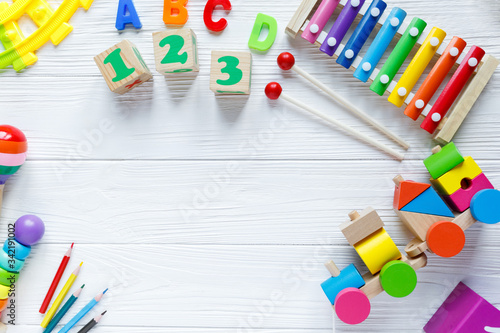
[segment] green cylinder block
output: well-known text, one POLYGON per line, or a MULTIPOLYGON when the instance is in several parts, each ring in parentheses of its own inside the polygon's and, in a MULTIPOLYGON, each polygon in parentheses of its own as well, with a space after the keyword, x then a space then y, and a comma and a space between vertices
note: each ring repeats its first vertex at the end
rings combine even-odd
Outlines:
POLYGON ((464 161, 463 157, 453 142, 451 142, 445 146, 438 152, 430 156, 424 160, 424 164, 433 179, 436 179, 443 175, 464 161))

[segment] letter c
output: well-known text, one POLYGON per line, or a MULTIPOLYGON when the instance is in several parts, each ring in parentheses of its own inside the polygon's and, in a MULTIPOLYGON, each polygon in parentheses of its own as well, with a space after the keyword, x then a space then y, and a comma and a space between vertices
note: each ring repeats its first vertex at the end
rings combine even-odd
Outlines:
POLYGON ((203 16, 204 18, 204 22, 207 28, 212 31, 217 32, 223 31, 227 27, 228 23, 226 19, 222 18, 219 21, 215 22, 212 19, 212 15, 214 10, 216 6, 221 5, 226 11, 230 11, 232 9, 231 4, 229 0, 208 0, 208 1, 205 7, 203 16))

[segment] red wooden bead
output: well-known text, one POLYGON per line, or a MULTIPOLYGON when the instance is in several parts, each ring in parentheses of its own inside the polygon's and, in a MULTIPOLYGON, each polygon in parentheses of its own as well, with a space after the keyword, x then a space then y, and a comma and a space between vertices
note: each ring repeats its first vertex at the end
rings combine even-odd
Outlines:
POLYGON ((24 133, 15 127, 8 125, 0 125, 0 140, 6 141, 19 142, 25 142, 26 140, 24 133))
POLYGON ((208 1, 205 7, 203 16, 206 27, 210 30, 215 32, 219 32, 223 30, 227 27, 228 23, 226 19, 222 18, 216 22, 213 21, 212 16, 214 10, 216 6, 221 5, 226 11, 230 11, 232 8, 231 4, 229 0, 208 0, 208 1))
POLYGON ((293 55, 291 53, 287 52, 283 52, 278 56, 277 61, 279 67, 284 70, 289 70, 293 67, 295 63, 295 59, 293 55))
POLYGON ((282 92, 282 88, 280 84, 276 82, 272 82, 268 84, 265 89, 265 93, 268 98, 274 100, 278 99, 282 92))

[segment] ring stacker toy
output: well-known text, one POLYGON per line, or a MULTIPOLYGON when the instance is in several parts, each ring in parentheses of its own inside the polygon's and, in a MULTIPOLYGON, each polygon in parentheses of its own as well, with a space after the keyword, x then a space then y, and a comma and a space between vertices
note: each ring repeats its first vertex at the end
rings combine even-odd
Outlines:
POLYGON ((422 118, 421 128, 434 135, 433 139, 442 144, 449 143, 463 122, 499 64, 499 60, 475 45, 465 52, 466 42, 457 36, 453 37, 450 42, 444 42, 447 33, 437 27, 430 27, 426 32, 427 22, 419 18, 414 18, 405 23, 406 11, 396 7, 389 12, 384 1, 376 0, 366 4, 360 0, 303 0, 286 28, 286 33, 295 39, 300 34, 303 39, 318 46, 321 51, 333 57, 341 66, 354 70, 354 76, 363 82, 371 82, 370 89, 380 95, 389 94, 388 100, 397 107, 405 106, 405 114, 414 120, 422 118), (414 48, 418 48, 410 63, 399 80, 393 81, 399 70, 414 48), (434 104, 428 103, 449 74, 453 74, 434 104), (416 89, 416 84, 432 60, 437 60, 422 84, 416 89), (377 67, 393 39, 398 42, 381 67, 377 67), (363 55, 362 50, 369 36, 374 30, 376 34, 374 40, 363 55), (335 16, 335 11, 339 13, 330 31, 322 31, 330 18, 335 16), (353 22, 359 22, 346 43, 341 43, 353 22))
POLYGON ((391 132, 385 127, 374 119, 328 87, 324 84, 295 64, 295 58, 291 53, 285 52, 279 55, 277 60, 279 67, 283 70, 292 70, 315 85, 317 87, 326 93, 328 96, 358 117, 375 128, 380 132, 388 137, 397 143, 405 149, 409 149, 409 144, 397 135, 391 132))
POLYGON ((26 159, 27 145, 27 141, 23 132, 13 126, 7 125, 0 125, 0 213, 2 204, 3 194, 5 183, 13 174, 17 172, 24 163, 26 159))
POLYGON ((276 82, 270 82, 265 89, 265 93, 268 98, 273 100, 281 98, 307 111, 350 134, 362 141, 380 149, 400 161, 404 159, 404 155, 374 139, 346 125, 332 117, 323 113, 296 99, 282 92, 282 88, 280 84, 276 82))

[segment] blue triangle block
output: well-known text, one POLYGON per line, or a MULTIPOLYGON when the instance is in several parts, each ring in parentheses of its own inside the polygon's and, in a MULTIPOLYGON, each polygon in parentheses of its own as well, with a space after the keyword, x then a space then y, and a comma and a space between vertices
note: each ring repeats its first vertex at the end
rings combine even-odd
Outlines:
POLYGON ((454 217, 452 212, 441 198, 432 187, 430 187, 401 209, 401 211, 404 211, 425 214, 443 216, 450 217, 454 217))

